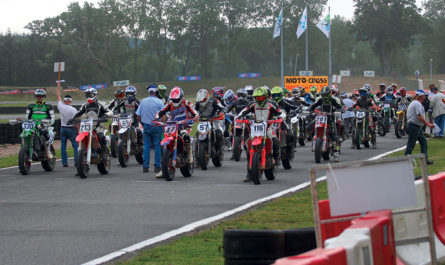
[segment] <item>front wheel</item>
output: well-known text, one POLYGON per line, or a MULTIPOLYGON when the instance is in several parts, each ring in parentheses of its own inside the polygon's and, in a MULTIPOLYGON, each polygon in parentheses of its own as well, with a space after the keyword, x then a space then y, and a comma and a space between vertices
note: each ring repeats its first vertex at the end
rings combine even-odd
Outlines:
POLYGON ((183 176, 186 177, 191 177, 193 175, 194 169, 194 164, 192 163, 193 164, 186 163, 186 165, 182 167, 180 167, 180 170, 183 176))
POLYGON ((128 166, 129 156, 129 155, 127 151, 127 141, 122 141, 119 143, 118 150, 118 159, 121 166, 122 167, 124 168, 128 166))
POLYGON ((218 150, 216 156, 217 157, 212 157, 212 162, 215 167, 221 167, 223 163, 224 157, 224 150, 217 149, 215 150, 218 150))
MULTIPOLYGON (((292 151, 290 147, 285 147, 281 149, 281 154, 282 164, 285 169, 291 169, 292 167, 291 163, 292 159, 292 151), (290 152, 289 150, 290 148, 290 152)), ((267 173, 267 170, 266 171, 267 173)))
POLYGON ((111 135, 110 139, 110 143, 111 155, 113 158, 116 158, 118 154, 118 138, 115 134, 111 135))
POLYGON ((19 170, 22 175, 28 175, 30 171, 31 165, 29 148, 26 146, 24 146, 20 149, 18 161, 19 170))
POLYGON ((321 148, 322 150, 323 139, 319 138, 316 139, 315 148, 315 161, 316 163, 320 163, 321 161, 322 152, 321 148))
POLYGON ((175 175, 175 168, 173 165, 173 155, 170 150, 166 149, 164 149, 162 156, 162 166, 161 166, 164 179, 167 181, 171 181, 174 179, 175 175))
POLYGON ((261 159, 261 152, 256 152, 253 154, 252 161, 251 178, 254 184, 257 185, 261 184, 261 182, 262 170, 260 169, 261 159))
POLYGON ((83 148, 85 147, 81 147, 78 152, 77 155, 77 160, 76 164, 77 172, 80 178, 87 178, 89 173, 90 167, 87 162, 87 151, 83 148))
POLYGON ((108 174, 110 170, 111 164, 110 153, 107 147, 105 150, 101 150, 102 152, 102 160, 98 165, 97 163, 97 168, 101 175, 102 174, 108 174))
POLYGON ((198 156, 199 166, 200 166, 202 170, 207 170, 208 160, 208 153, 207 142, 202 142, 198 143, 198 156))
POLYGON ((360 150, 361 148, 361 130, 360 128, 356 128, 355 132, 354 143, 357 150, 360 150))
POLYGON ((242 143, 242 141, 241 137, 237 136, 233 136, 235 137, 234 141, 233 152, 233 156, 235 161, 240 161, 242 150, 241 141, 242 143))
POLYGON ((384 137, 386 135, 386 131, 384 123, 379 119, 378 121, 377 128, 379 136, 384 137))
POLYGON ((400 139, 401 137, 402 139, 402 133, 403 135, 402 128, 402 122, 398 121, 395 124, 395 133, 396 137, 400 139))
POLYGON ((52 157, 52 158, 47 160, 41 161, 41 164, 44 170, 48 172, 53 171, 55 167, 56 163, 56 154, 55 149, 53 145, 50 145, 50 150, 52 157))

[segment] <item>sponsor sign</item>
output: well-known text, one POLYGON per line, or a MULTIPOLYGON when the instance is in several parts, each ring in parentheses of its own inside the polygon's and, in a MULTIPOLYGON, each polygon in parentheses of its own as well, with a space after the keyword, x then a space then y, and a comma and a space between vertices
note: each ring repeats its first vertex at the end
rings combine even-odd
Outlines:
POLYGON ((120 81, 113 81, 113 87, 124 86, 128 86, 130 85, 130 81, 128 80, 124 80, 120 81))
POLYGON ((178 76, 176 80, 179 81, 199 81, 201 80, 201 76, 178 76))
POLYGON ((107 86, 107 84, 99 84, 95 85, 85 85, 80 87, 80 90, 85 90, 89 88, 102 89, 106 88, 107 86))
POLYGON ((374 71, 364 71, 364 77, 374 77, 375 76, 374 71))
POLYGON ((261 77, 261 74, 259 73, 241 73, 237 76, 240 78, 257 78, 261 77))
POLYGON ((19 94, 20 92, 20 90, 0 90, 0 95, 16 94, 19 94))
POLYGON ((26 94, 30 94, 35 92, 37 89, 20 89, 20 93, 26 94))
POLYGON ((329 81, 328 76, 308 76, 310 77, 304 76, 285 76, 285 86, 290 92, 293 88, 298 87, 302 87, 308 92, 312 86, 317 86, 319 92, 323 86, 325 86, 329 85, 329 81))
POLYGON ((350 74, 350 70, 340 70, 340 75, 343 76, 348 76, 349 78, 350 74))
POLYGON ((299 71, 299 75, 302 76, 313 76, 313 71, 299 71))
POLYGON ((341 83, 342 76, 340 75, 333 75, 332 78, 332 82, 337 83, 341 83))
POLYGON ((59 72, 59 68, 61 73, 62 72, 63 72, 65 68, 65 62, 58 62, 54 63, 54 72, 59 72))

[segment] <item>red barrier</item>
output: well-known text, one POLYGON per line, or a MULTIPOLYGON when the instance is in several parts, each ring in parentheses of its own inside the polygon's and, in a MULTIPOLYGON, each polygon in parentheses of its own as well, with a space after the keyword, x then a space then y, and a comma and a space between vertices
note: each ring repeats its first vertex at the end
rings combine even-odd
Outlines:
MULTIPOLYGON (((322 224, 321 227, 322 241, 324 246, 324 244, 325 240, 339 235, 346 229, 351 225, 351 221, 341 221, 343 222, 338 222, 326 224, 322 224)), ((349 217, 355 216, 359 217, 360 215, 361 214, 356 214, 337 216, 332 216, 330 211, 329 200, 322 200, 317 204, 319 204, 320 220, 328 220, 336 218, 349 217)))
POLYGON ((397 256, 396 258, 396 265, 405 265, 397 256))
POLYGON ((339 247, 338 248, 328 249, 324 249, 318 248, 304 253, 297 256, 293 256, 279 259, 274 262, 273 265, 347 265, 346 249, 339 247))
POLYGON ((361 228, 369 228, 370 232, 372 246, 373 252, 373 260, 375 265, 392 265, 396 263, 396 254, 395 247, 394 232, 392 220, 392 214, 390 210, 383 210, 381 211, 376 211, 368 213, 367 215, 358 219, 353 220, 351 225, 348 229, 361 228))
POLYGON ((429 177, 430 192, 432 213, 433 225, 434 230, 436 235, 443 244, 445 244, 445 209, 444 211, 445 205, 445 172, 443 172, 430 176, 429 177))

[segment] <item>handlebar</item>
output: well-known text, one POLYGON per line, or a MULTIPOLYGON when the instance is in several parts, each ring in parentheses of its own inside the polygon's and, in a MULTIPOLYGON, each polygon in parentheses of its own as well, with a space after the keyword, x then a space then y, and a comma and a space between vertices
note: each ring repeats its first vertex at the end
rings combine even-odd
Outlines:
MULTIPOLYGON (((238 120, 240 119, 236 120, 236 123, 242 123, 249 124, 249 125, 253 123, 253 121, 245 119, 246 120, 238 120)), ((281 118, 280 119, 272 120, 267 121, 267 124, 280 123, 284 122, 283 121, 281 118)))
POLYGON ((183 124, 193 124, 195 121, 195 119, 185 119, 187 120, 177 121, 171 121, 163 122, 154 120, 150 123, 154 126, 162 126, 170 124, 180 125, 183 124))

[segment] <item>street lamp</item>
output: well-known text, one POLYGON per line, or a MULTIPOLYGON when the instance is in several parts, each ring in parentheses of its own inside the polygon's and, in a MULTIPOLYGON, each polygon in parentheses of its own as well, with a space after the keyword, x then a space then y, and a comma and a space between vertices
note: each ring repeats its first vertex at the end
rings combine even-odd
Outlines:
POLYGON ((434 83, 433 82, 432 73, 432 63, 433 59, 431 57, 430 62, 430 82, 431 80, 430 84, 434 83))
POLYGON ((297 66, 298 58, 299 54, 296 54, 295 66, 294 71, 294 76, 296 76, 297 66))

